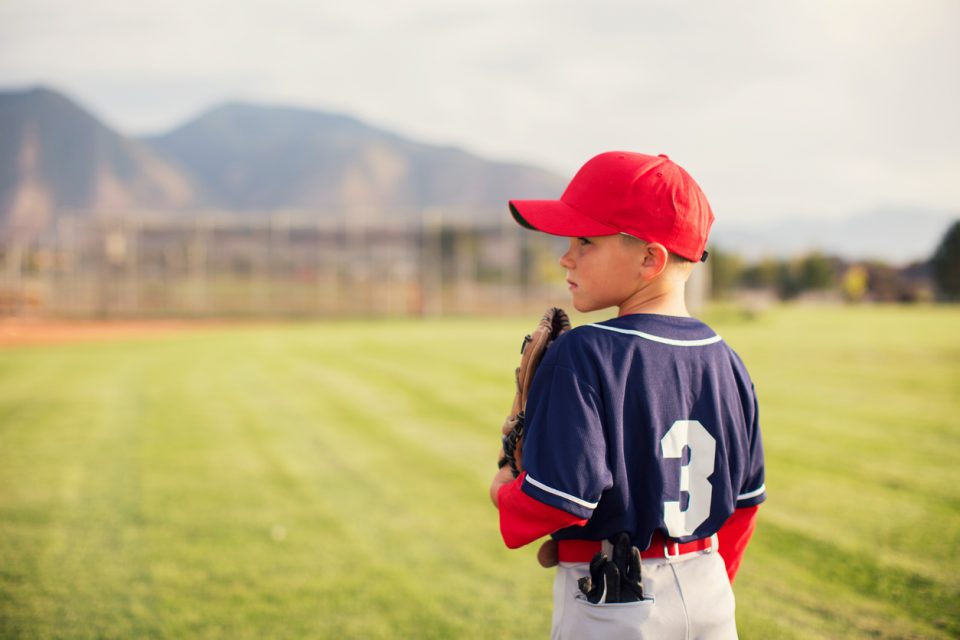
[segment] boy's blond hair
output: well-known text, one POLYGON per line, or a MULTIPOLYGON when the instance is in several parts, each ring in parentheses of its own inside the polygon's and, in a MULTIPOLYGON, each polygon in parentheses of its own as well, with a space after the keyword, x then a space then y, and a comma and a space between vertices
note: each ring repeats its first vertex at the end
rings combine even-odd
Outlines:
MULTIPOLYGON (((668 263, 667 268, 673 273, 682 277, 685 282, 688 279, 697 263, 692 260, 668 251, 668 263)), ((622 232, 618 234, 621 240, 628 246, 644 246, 650 242, 626 233, 622 232)))

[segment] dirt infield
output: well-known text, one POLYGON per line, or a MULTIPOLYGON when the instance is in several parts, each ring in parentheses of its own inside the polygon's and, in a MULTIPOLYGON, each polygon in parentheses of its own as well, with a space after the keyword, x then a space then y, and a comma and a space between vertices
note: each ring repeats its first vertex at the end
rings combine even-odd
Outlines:
POLYGON ((212 320, 130 319, 126 320, 100 320, 28 318, 2 318, 0 322, 0 349, 20 346, 112 340, 166 335, 191 331, 200 331, 222 328, 228 326, 247 326, 243 323, 212 320))

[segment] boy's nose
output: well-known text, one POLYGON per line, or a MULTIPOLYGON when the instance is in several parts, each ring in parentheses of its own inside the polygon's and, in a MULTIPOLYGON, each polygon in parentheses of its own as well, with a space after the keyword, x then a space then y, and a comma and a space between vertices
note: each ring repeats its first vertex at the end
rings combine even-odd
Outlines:
POLYGON ((570 256, 570 251, 569 249, 559 258, 559 263, 561 267, 569 270, 573 268, 573 262, 570 256))

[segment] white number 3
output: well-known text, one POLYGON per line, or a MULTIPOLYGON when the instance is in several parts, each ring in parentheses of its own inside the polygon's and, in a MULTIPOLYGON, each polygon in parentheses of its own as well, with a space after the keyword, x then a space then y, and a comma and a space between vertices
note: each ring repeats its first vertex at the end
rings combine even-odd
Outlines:
POLYGON ((684 449, 689 446, 689 461, 680 467, 680 491, 688 493, 689 500, 686 510, 681 510, 681 501, 664 501, 664 521, 669 535, 675 538, 690 535, 709 517, 712 498, 712 486, 709 480, 714 471, 715 461, 716 441, 698 420, 679 420, 674 423, 661 440, 661 448, 664 459, 678 458, 682 460, 684 449))

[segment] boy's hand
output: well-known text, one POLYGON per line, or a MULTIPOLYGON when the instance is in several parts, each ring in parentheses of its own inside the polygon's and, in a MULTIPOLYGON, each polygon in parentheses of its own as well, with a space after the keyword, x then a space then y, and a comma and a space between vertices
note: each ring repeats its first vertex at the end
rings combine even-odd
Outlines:
POLYGON ((508 465, 500 468, 493 478, 490 488, 490 497, 492 502, 495 507, 499 508, 498 499, 498 492, 501 487, 515 480, 513 473, 510 467, 508 465))
POLYGON ((558 552, 558 544, 557 540, 551 538, 543 542, 537 554, 537 558, 540 565, 545 568, 551 568, 557 566, 559 563, 558 552))

